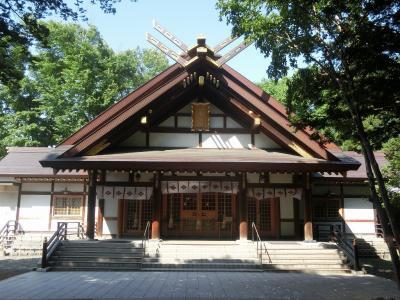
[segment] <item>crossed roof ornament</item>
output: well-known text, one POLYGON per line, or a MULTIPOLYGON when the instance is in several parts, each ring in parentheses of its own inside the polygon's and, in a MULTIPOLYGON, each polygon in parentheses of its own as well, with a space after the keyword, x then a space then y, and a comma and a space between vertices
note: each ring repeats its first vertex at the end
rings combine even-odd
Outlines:
POLYGON ((180 49, 183 51, 179 54, 172 50, 148 32, 146 35, 147 41, 164 53, 166 55, 178 63, 185 68, 191 65, 196 61, 200 59, 204 59, 219 68, 224 64, 249 46, 252 43, 245 40, 222 56, 217 53, 239 38, 240 37, 229 37, 225 39, 212 48, 206 45, 206 39, 202 36, 197 38, 197 44, 192 47, 189 47, 173 33, 169 31, 155 20, 153 22, 153 28, 160 33, 180 49))

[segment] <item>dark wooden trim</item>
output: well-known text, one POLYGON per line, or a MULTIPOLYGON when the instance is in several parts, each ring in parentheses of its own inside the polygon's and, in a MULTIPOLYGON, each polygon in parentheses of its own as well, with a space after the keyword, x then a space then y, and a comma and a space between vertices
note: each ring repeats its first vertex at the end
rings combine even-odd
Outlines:
POLYGON ((354 223, 358 222, 363 223, 373 223, 376 221, 373 219, 346 219, 345 222, 349 222, 354 223))
POLYGON ((294 223, 295 222, 295 218, 280 218, 280 222, 293 222, 294 223))
POLYGON ((313 185, 316 186, 326 186, 328 187, 334 185, 341 184, 348 187, 348 186, 355 187, 367 187, 368 189, 368 183, 363 183, 355 182, 357 183, 351 182, 334 181, 320 182, 317 181, 317 183, 313 178, 313 185))
POLYGON ((273 199, 270 201, 275 201, 276 207, 275 216, 276 214, 276 227, 277 225, 276 236, 277 238, 281 238, 282 237, 281 230, 281 219, 280 208, 281 204, 280 201, 280 197, 275 197, 270 199, 273 199))
POLYGON ((178 128, 178 117, 176 114, 174 117, 174 128, 178 128))
POLYGON ((97 170, 90 170, 89 173, 88 199, 87 212, 87 219, 86 226, 87 224, 86 232, 89 239, 94 239, 95 233, 95 217, 96 195, 97 174, 97 170))
POLYGON ((146 131, 146 147, 149 148, 150 146, 150 131, 146 131))
POLYGON ((18 188, 17 202, 16 213, 16 217, 15 219, 18 224, 20 217, 21 196, 22 194, 21 190, 22 192, 22 183, 21 183, 18 188))
POLYGON ((227 116, 225 115, 223 119, 223 128, 226 129, 227 127, 227 116))
POLYGON ((254 132, 251 132, 251 141, 252 147, 255 147, 255 137, 254 132))
POLYGON ((117 221, 120 219, 117 217, 104 217, 104 220, 107 221, 117 221))
POLYGON ((51 191, 47 192, 43 191, 21 191, 21 195, 51 195, 52 193, 51 191))
POLYGON ((49 232, 51 229, 52 217, 53 213, 54 203, 54 188, 55 184, 54 183, 54 179, 51 184, 51 189, 50 206, 49 213, 48 228, 49 232))
MULTIPOLYGON (((230 134, 228 133, 235 134, 250 134, 259 133, 261 132, 257 129, 237 128, 209 128, 209 129, 202 132, 207 133, 213 133, 230 134)), ((148 129, 150 133, 193 133, 194 131, 190 128, 176 127, 178 128, 172 127, 150 127, 148 129)))
POLYGON ((358 195, 342 194, 344 195, 338 194, 334 194, 336 195, 312 195, 312 198, 316 200, 323 199, 337 199, 342 197, 343 195, 343 198, 361 198, 365 199, 369 198, 369 195, 358 195))
POLYGON ((202 147, 203 137, 202 136, 202 132, 199 132, 199 137, 198 135, 199 139, 198 141, 199 147, 202 147))
MULTIPOLYGON (((227 115, 224 113, 210 113, 209 116, 212 117, 224 117, 227 115)), ((180 112, 176 113, 173 115, 179 117, 179 116, 186 117, 190 117, 193 115, 190 113, 178 113, 180 112)))
POLYGON ((124 207, 125 203, 124 199, 119 199, 118 202, 118 221, 117 225, 118 231, 118 237, 120 237, 123 235, 124 225, 124 207))

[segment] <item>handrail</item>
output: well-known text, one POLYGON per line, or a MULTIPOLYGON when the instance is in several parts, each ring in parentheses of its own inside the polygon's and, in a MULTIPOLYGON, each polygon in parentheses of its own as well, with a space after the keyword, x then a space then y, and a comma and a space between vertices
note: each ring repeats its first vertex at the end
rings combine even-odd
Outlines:
POLYGON ((359 271, 360 269, 358 246, 355 237, 351 242, 346 239, 342 236, 341 232, 336 230, 332 226, 331 240, 337 243, 338 246, 344 251, 346 255, 349 259, 355 271, 359 271))
POLYGON ((79 222, 57 222, 57 229, 54 233, 49 239, 45 238, 43 243, 42 254, 41 264, 41 268, 45 268, 48 266, 48 262, 51 256, 60 244, 62 240, 67 240, 69 235, 75 235, 79 238, 84 238, 84 232, 82 224, 79 222), (78 224, 75 228, 73 227, 68 228, 68 224, 78 224), (76 233, 72 230, 76 229, 76 233))
POLYGON ((146 246, 150 238, 150 221, 147 221, 145 229, 143 234, 142 241, 142 245, 144 256, 146 255, 146 246))
POLYGON ((256 241, 257 255, 259 257, 261 266, 263 263, 263 251, 267 254, 269 262, 270 263, 272 263, 272 261, 268 252, 268 250, 264 243, 261 239, 255 224, 256 223, 252 222, 252 241, 254 242, 256 237, 256 241))
POLYGON ((14 233, 14 235, 19 234, 24 234, 24 231, 20 223, 14 220, 10 220, 6 222, 6 223, 0 231, 0 244, 4 246, 7 246, 8 238, 9 240, 10 233, 14 233), (6 241, 6 243, 3 242, 6 241))

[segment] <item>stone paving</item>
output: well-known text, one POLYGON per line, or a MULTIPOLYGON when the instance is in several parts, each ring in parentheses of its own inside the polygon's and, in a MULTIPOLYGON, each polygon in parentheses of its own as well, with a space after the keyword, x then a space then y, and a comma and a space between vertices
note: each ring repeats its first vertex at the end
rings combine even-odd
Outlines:
POLYGON ((15 275, 32 271, 33 268, 37 267, 37 264, 41 257, 14 256, 0 256, 0 280, 2 280, 15 275))
POLYGON ((369 276, 341 275, 327 276, 294 273, 242 272, 30 272, 0 281, 0 299, 135 299, 139 298, 156 299, 162 298, 177 299, 211 298, 244 299, 365 299, 400 299, 400 294, 393 281, 379 277, 369 276))

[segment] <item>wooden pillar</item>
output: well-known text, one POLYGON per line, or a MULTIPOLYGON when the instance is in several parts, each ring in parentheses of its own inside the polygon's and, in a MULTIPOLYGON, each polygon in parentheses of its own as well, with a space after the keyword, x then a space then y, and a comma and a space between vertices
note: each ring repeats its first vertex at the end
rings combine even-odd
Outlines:
POLYGON ((247 197, 246 178, 246 174, 243 174, 240 181, 239 186, 240 188, 238 192, 239 204, 239 239, 242 240, 247 240, 248 238, 248 231, 247 210, 247 197))
POLYGON ((96 196, 97 170, 89 170, 89 182, 88 193, 87 214, 87 224, 86 233, 88 238, 90 239, 94 239, 95 233, 95 216, 96 196))
POLYGON ((312 195, 311 188, 310 175, 309 173, 305 173, 304 180, 304 240, 308 242, 314 241, 313 234, 312 212, 312 195))
POLYGON ((160 186, 161 186, 159 173, 155 173, 154 184, 154 188, 152 208, 153 209, 152 214, 151 234, 151 238, 156 240, 160 239, 160 226, 161 208, 162 196, 160 186))
POLYGON ((21 198, 21 196, 23 180, 22 177, 20 183, 18 187, 17 204, 16 211, 16 215, 15 219, 16 223, 19 223, 20 215, 21 198))

